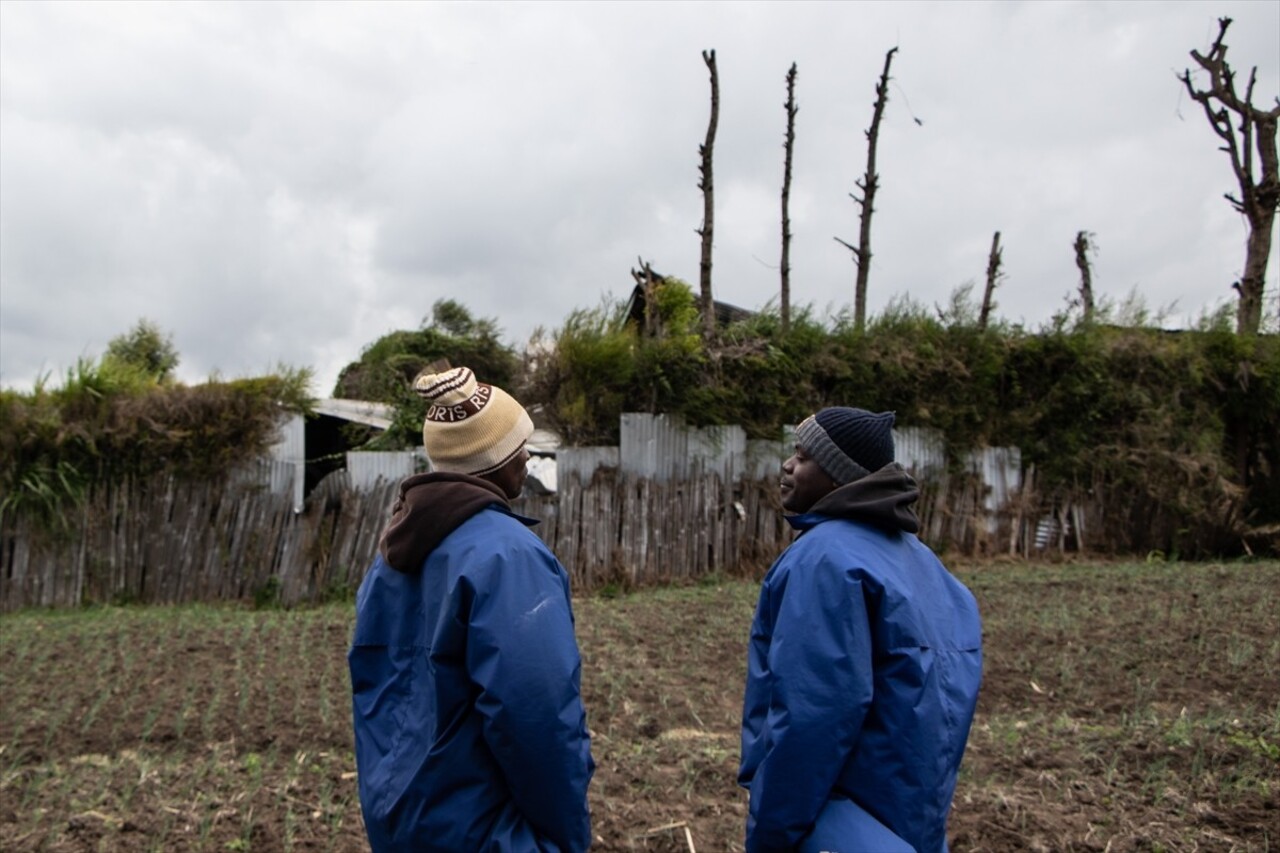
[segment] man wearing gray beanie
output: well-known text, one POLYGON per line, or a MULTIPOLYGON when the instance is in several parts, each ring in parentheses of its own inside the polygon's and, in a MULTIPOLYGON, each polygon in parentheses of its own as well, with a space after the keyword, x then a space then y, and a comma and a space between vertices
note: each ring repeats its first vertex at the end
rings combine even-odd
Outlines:
POLYGON ((783 463, 780 484, 782 505, 798 535, 765 575, 751 631, 743 716, 739 783, 750 791, 746 853, 830 851, 947 851, 946 823, 982 677, 981 623, 975 598, 916 536, 920 525, 912 506, 918 498, 917 484, 894 459, 893 414, 835 406, 821 410, 797 426, 794 454, 783 463))

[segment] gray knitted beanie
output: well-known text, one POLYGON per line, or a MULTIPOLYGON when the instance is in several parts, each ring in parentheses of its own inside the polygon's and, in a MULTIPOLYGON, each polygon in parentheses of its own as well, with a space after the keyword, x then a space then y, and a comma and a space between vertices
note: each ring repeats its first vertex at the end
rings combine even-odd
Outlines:
POLYGON ((821 410, 801 423, 796 430, 796 442, 840 485, 860 479, 894 461, 894 446, 892 430, 895 420, 894 412, 873 413, 862 409, 847 407, 829 407, 821 410))

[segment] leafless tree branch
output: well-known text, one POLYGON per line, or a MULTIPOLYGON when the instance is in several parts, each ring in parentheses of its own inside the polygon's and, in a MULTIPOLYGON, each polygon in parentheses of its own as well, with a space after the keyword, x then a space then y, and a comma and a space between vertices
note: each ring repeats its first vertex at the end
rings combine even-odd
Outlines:
POLYGON ((786 77, 787 99, 784 106, 787 116, 785 140, 784 176, 781 199, 782 215, 782 240, 780 274, 780 304, 781 330, 784 335, 790 330, 790 246, 791 240, 789 207, 795 134, 795 120, 798 109, 795 99, 795 85, 797 77, 797 65, 793 62, 786 77))
POLYGON ((1228 154, 1234 175, 1240 187, 1239 197, 1229 193, 1223 195, 1236 211, 1244 215, 1249 226, 1243 277, 1232 285, 1239 295, 1237 310, 1237 332, 1244 334, 1256 333, 1260 325, 1264 299, 1266 266, 1271 250, 1273 224, 1280 204, 1280 160, 1277 156, 1277 125, 1280 120, 1280 96, 1272 109, 1264 111, 1252 104, 1256 82, 1256 67, 1251 69, 1242 98, 1237 94, 1235 73, 1227 61, 1226 34, 1232 19, 1221 17, 1217 36, 1206 55, 1192 49, 1189 54, 1208 78, 1205 88, 1198 88, 1188 68, 1179 77, 1190 97, 1201 105, 1211 128, 1225 143, 1220 149, 1228 154))
POLYGON ((714 49, 709 51, 704 50, 701 55, 710 72, 711 90, 711 113, 704 143, 698 147, 701 158, 699 188, 703 191, 704 205, 704 217, 702 226, 698 231, 701 237, 700 279, 704 338, 709 343, 714 337, 716 320, 712 289, 712 255, 714 223, 713 152, 718 123, 719 103, 719 87, 715 53, 714 49))

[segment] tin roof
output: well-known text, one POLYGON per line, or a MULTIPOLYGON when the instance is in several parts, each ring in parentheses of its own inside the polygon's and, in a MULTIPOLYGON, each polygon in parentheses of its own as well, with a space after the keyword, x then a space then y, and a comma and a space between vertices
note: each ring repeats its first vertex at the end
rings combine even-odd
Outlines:
POLYGON ((390 426, 394 409, 392 405, 367 401, 333 398, 318 401, 313 409, 316 413, 366 425, 385 430, 390 426))

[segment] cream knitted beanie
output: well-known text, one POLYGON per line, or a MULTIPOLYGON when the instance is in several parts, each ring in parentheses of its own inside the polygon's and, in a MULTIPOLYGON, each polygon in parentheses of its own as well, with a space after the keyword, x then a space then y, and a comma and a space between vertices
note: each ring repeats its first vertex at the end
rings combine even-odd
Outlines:
POLYGON ((501 388, 478 382, 470 368, 458 367, 436 374, 423 373, 414 379, 413 388, 429 404, 423 426, 424 447, 435 471, 483 475, 497 470, 513 458, 533 432, 533 424, 524 408, 501 388))

